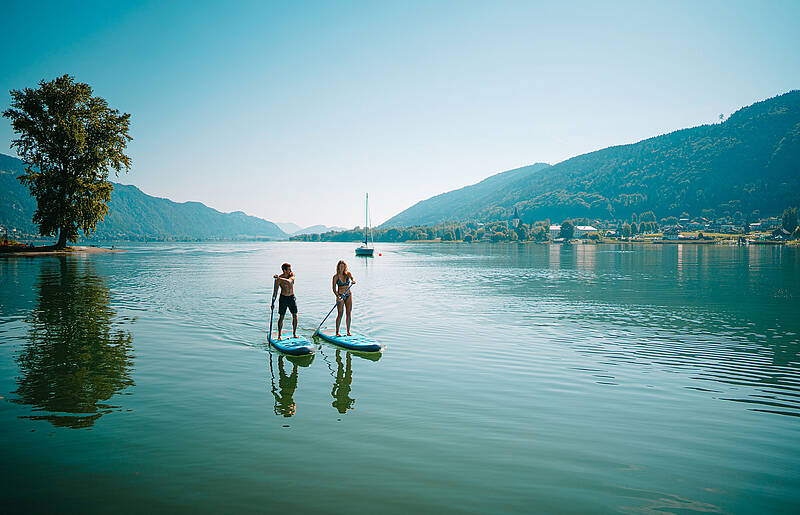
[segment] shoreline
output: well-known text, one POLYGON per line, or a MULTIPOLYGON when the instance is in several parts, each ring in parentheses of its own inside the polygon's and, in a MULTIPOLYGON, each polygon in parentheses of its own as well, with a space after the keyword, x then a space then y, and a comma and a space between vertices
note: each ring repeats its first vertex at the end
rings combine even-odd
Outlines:
POLYGON ((11 246, 0 246, 0 256, 42 256, 84 254, 95 254, 108 253, 125 252, 124 249, 112 249, 100 247, 82 246, 65 247, 64 249, 55 249, 51 246, 35 247, 11 246))

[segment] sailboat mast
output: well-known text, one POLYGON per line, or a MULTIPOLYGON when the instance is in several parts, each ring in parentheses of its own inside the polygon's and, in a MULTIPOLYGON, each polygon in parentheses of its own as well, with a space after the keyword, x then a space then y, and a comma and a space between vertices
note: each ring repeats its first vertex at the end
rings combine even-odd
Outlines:
POLYGON ((368 211, 368 193, 366 193, 365 214, 365 220, 364 241, 364 245, 367 246, 368 242, 368 232, 369 228, 368 211))

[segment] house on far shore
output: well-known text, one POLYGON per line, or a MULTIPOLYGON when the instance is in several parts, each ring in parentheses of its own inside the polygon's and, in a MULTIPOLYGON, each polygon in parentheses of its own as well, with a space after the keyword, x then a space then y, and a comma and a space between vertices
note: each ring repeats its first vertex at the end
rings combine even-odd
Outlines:
POLYGON ((681 227, 677 225, 664 226, 662 230, 664 240, 675 240, 679 239, 681 227))
MULTIPOLYGON (((579 238, 582 236, 592 232, 598 232, 598 229, 592 226, 575 226, 574 229, 573 238, 579 238)), ((549 229, 549 233, 552 239, 560 238, 561 225, 551 225, 549 229)))

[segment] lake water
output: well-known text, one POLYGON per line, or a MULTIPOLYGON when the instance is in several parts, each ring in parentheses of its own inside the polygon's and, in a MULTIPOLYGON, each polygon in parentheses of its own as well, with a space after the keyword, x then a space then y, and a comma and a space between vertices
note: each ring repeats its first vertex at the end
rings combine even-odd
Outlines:
POLYGON ((372 259, 352 256, 356 244, 268 243, 127 245, 127 252, 92 256, 0 258, 0 441, 2 502, 12 511, 222 513, 226 512, 427 513, 619 512, 624 513, 797 513, 800 500, 800 249, 774 247, 557 245, 381 244, 372 259), (358 283, 354 288, 354 330, 378 339, 386 348, 378 358, 350 353, 321 342, 313 361, 296 363, 268 349, 265 336, 273 275, 286 260, 295 267, 301 331, 308 337, 333 304, 330 280, 338 258, 346 259, 358 283))

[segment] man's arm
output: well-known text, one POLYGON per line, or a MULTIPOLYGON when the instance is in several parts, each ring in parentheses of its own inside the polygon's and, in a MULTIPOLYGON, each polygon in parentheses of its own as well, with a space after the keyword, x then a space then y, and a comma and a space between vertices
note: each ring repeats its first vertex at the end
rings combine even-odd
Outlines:
MULTIPOLYGON (((293 276, 289 278, 284 278, 277 275, 273 277, 277 280, 276 281, 284 283, 287 285, 289 285, 293 284, 294 280, 294 276, 293 276)), ((277 284, 276 282, 276 286, 277 288, 277 284)))

